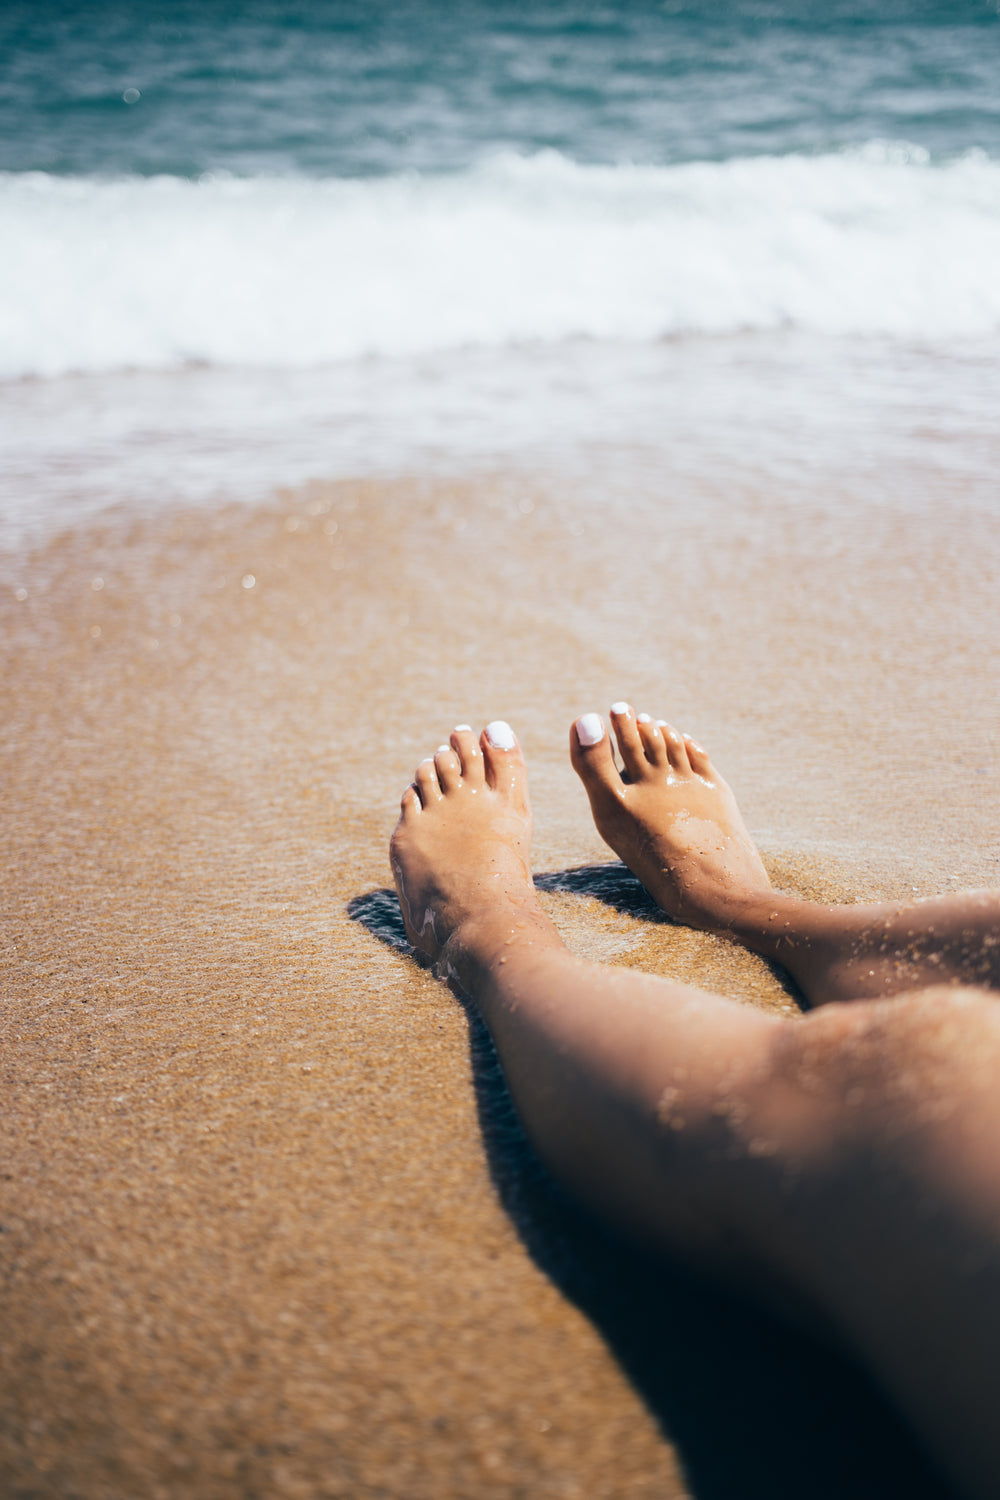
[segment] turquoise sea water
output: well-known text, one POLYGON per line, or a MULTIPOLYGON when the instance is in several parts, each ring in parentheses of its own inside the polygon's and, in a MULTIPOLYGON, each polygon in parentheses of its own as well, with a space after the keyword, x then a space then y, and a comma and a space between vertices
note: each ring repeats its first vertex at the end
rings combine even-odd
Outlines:
POLYGON ((648 455, 672 447, 676 390, 695 391, 706 461, 752 436, 765 464, 791 471, 830 428, 830 399, 923 463, 918 430, 963 434, 963 456, 992 453, 988 415, 1000 358, 1000 15, 994 2, 719 0, 715 3, 443 3, 179 4, 153 15, 136 4, 15 3, 0 12, 0 525, 11 529, 111 498, 152 495, 154 470, 188 498, 325 475, 453 463, 534 461, 557 445, 561 462, 588 445, 648 455), (796 441, 781 418, 790 401, 799 409, 796 441))
POLYGON ((0 20, 0 168, 16 171, 198 175, 206 171, 369 177, 404 171, 459 172, 490 151, 558 151, 580 163, 660 165, 792 152, 823 153, 882 139, 910 142, 940 160, 975 146, 995 156, 1000 152, 1000 17, 988 0, 785 0, 703 0, 699 3, 586 4, 576 0, 513 3, 509 0, 390 0, 386 3, 180 3, 158 11, 136 4, 31 4, 7 3, 0 20))

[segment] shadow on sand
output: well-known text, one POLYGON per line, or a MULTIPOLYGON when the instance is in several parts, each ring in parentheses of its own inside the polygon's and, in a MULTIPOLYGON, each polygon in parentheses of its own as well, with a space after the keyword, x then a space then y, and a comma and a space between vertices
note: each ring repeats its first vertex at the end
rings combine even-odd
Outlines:
MULTIPOLYGON (((565 1197, 536 1158, 517 1120, 490 1036, 472 1008, 467 1006, 471 1065, 481 1128, 495 1187, 529 1254, 565 1295, 592 1320, 679 1455, 695 1500, 808 1500, 956 1500, 951 1490, 864 1372, 852 1362, 679 1266, 650 1258, 615 1239, 565 1197)), ((667 921, 624 865, 606 864, 536 876, 538 888, 586 894, 643 919, 667 921)), ((394 890, 377 890, 352 900, 347 912, 388 946, 410 953, 394 890)))

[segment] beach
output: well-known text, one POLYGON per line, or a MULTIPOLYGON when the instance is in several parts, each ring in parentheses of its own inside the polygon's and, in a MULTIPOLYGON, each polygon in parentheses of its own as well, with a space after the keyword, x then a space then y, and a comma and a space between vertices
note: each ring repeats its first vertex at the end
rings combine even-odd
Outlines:
POLYGON ((573 715, 621 697, 675 720, 708 743, 739 795, 777 885, 830 901, 924 893, 995 881, 998 794, 991 623, 1000 526, 986 508, 882 507, 849 532, 829 504, 744 496, 721 529, 711 497, 683 478, 607 524, 557 483, 498 473, 489 478, 312 484, 255 507, 108 515, 23 554, 0 602, 4 643, 4 1258, 0 1465, 6 1493, 22 1495, 722 1495, 738 1474, 742 1494, 792 1492, 884 1494, 887 1472, 936 1493, 918 1455, 853 1370, 669 1272, 654 1276, 654 1311, 637 1317, 643 1275, 553 1196, 513 1131, 484 1038, 467 1012, 403 950, 385 851, 402 787, 454 724, 507 716, 529 756, 545 904, 574 952, 682 978, 772 1009, 796 1006, 789 983, 760 960, 660 919, 632 879, 611 869, 565 755, 573 715))

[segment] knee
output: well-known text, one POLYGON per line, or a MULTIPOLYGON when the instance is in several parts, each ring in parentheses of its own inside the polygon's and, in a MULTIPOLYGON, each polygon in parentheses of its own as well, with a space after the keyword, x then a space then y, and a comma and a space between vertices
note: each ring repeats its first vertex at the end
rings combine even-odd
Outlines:
POLYGON ((809 1142, 844 1147, 859 1141, 869 1150, 880 1135, 899 1142, 970 1110, 985 1095, 992 1095, 1000 1059, 1000 1008, 995 997, 982 990, 941 986, 884 1000, 830 1004, 789 1025, 776 1037, 772 1071, 793 1140, 798 1132, 804 1149, 809 1142))

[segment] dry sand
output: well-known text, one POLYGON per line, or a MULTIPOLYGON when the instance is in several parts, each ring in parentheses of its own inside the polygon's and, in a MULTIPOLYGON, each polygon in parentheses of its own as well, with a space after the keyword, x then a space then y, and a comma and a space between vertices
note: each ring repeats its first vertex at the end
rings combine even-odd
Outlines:
POLYGON ((699 736, 733 783, 778 883, 809 894, 845 900, 991 883, 998 879, 995 618, 1000 522, 957 500, 948 514, 900 504, 852 523, 836 510, 745 496, 724 525, 712 495, 645 501, 611 519, 548 483, 501 475, 468 483, 317 486, 260 509, 108 520, 0 565, 0 624, 4 645, 0 1157, 0 1494, 25 1500, 154 1500, 621 1496, 742 1500, 942 1495, 917 1447, 853 1368, 672 1270, 653 1270, 585 1225, 552 1191, 519 1140, 482 1033, 453 998, 400 950, 385 851, 401 787, 454 723, 507 717, 519 732, 533 773, 538 871, 558 872, 543 898, 568 942, 583 954, 695 980, 769 1008, 795 1005, 779 974, 726 944, 661 922, 629 878, 586 868, 607 860, 565 756, 570 719, 622 696, 699 736))

